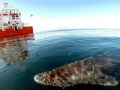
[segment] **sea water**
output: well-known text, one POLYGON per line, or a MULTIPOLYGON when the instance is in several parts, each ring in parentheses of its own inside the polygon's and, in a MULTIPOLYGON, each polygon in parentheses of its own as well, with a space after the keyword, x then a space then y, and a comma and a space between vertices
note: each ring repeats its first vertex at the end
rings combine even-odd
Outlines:
MULTIPOLYGON (((64 30, 60 29, 62 30, 57 30, 41 32, 34 33, 34 40, 30 41, 31 42, 26 45, 26 47, 29 53, 27 58, 18 59, 20 58, 15 59, 18 61, 13 60, 14 59, 13 57, 10 65, 9 65, 7 61, 6 61, 1 58, 0 61, 0 90, 62 90, 62 88, 55 87, 42 85, 39 84, 34 81, 34 77, 36 74, 44 72, 49 71, 58 67, 80 60, 93 56, 96 56, 104 53, 107 51, 115 54, 116 53, 120 53, 120 36, 119 31, 112 30, 70 30, 72 29, 64 30)), ((66 90, 71 90, 69 89, 80 90, 120 90, 120 83, 116 86, 110 87, 106 86, 92 85, 78 86, 67 88, 64 89, 66 90)), ((120 81, 120 72, 119 72, 115 74, 116 79, 120 81)), ((21 50, 23 50, 23 46, 21 50)), ((17 57, 16 55, 13 56, 17 57)), ((21 48, 16 48, 19 49, 21 48)), ((17 53, 18 49, 16 52, 17 53)))

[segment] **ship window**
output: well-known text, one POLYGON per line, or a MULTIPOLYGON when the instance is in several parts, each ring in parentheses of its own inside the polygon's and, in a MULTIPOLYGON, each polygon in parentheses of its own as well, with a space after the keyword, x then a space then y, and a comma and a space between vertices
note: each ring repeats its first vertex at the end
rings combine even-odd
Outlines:
POLYGON ((17 13, 17 10, 15 10, 15 13, 17 13))
POLYGON ((4 10, 3 13, 6 13, 6 10, 4 10))
POLYGON ((15 19, 15 16, 12 16, 12 19, 15 19))
POLYGON ((14 13, 14 10, 11 10, 11 13, 14 13))
POLYGON ((16 19, 18 19, 18 15, 16 15, 16 19))
POLYGON ((3 10, 4 15, 6 12, 7 14, 7 10, 3 10))
POLYGON ((10 10, 7 10, 7 13, 10 13, 10 10))

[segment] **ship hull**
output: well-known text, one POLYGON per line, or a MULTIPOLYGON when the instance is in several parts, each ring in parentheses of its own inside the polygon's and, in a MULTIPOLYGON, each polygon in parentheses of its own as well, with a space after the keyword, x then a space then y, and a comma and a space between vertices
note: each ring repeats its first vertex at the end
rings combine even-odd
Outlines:
POLYGON ((14 29, 15 28, 10 27, 6 29, 3 31, 2 30, 0 27, 0 39, 3 38, 7 38, 15 36, 29 34, 33 34, 33 27, 31 26, 23 26, 21 30, 21 28, 18 28, 16 32, 14 29))

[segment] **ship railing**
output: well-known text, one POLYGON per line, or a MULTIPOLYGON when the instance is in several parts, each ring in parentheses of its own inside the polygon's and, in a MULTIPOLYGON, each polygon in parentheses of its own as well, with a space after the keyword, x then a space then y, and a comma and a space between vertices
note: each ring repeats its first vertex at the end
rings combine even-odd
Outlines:
MULTIPOLYGON (((8 24, 7 23, 3 23, 3 26, 8 26, 8 24)), ((2 27, 2 24, 0 22, 0 27, 2 27)))
MULTIPOLYGON (((13 27, 17 25, 14 23, 9 23, 11 24, 5 23, 3 23, 3 27, 5 28, 9 27, 13 27)), ((0 24, 0 27, 2 27, 2 24, 0 24)))
POLYGON ((24 26, 29 26, 29 23, 24 23, 24 26))
POLYGON ((4 14, 9 14, 7 13, 14 14, 16 13, 16 14, 20 13, 21 14, 18 9, 2 9, 0 12, 4 14))
POLYGON ((3 23, 3 26, 8 26, 8 23, 3 23))

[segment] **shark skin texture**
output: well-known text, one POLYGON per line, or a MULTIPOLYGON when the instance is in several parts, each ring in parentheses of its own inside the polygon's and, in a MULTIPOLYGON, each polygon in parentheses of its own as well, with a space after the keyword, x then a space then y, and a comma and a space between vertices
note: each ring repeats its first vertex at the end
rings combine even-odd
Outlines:
POLYGON ((50 71, 45 71, 47 72, 40 73, 34 76, 34 78, 35 82, 39 83, 39 84, 52 86, 64 88, 73 86, 78 85, 85 84, 97 85, 110 86, 114 86, 118 85, 118 81, 116 79, 113 75, 117 72, 119 71, 120 67, 120 54, 113 54, 108 52, 104 52, 106 53, 97 56, 91 57, 81 60, 71 63, 67 65, 65 65, 61 67, 59 67, 50 71))

